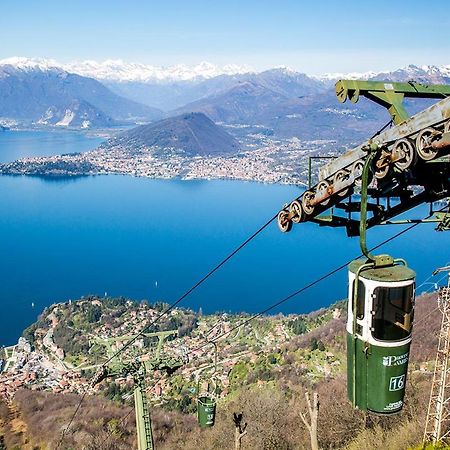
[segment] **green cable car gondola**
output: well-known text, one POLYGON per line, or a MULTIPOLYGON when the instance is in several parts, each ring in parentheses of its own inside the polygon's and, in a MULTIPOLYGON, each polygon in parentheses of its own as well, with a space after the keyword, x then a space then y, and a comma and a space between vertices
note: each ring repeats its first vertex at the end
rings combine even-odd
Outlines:
POLYGON ((355 408, 380 414, 391 414, 402 410, 405 391, 413 319, 414 301, 415 272, 407 267, 403 260, 395 260, 384 254, 369 262, 363 259, 354 260, 349 266, 349 299, 347 328, 348 396, 355 408))
POLYGON ((197 403, 197 414, 198 422, 201 427, 209 427, 214 426, 215 422, 216 408, 217 401, 216 392, 216 385, 209 381, 207 389, 203 391, 199 391, 197 403))
POLYGON ((202 389, 202 382, 199 377, 197 391, 198 396, 197 401, 197 414, 198 422, 201 427, 210 427, 214 426, 215 421, 217 398, 217 383, 216 379, 217 363, 217 356, 218 354, 216 342, 210 342, 215 347, 215 357, 213 374, 209 380, 204 380, 206 383, 206 389, 202 389))
POLYGON ((388 255, 375 256, 370 253, 366 244, 367 216, 367 191, 371 176, 370 171, 377 151, 376 146, 368 145, 369 156, 364 166, 362 175, 359 231, 361 251, 366 258, 354 260, 349 266, 349 293, 347 331, 347 386, 348 396, 353 406, 364 411, 380 414, 394 414, 403 408, 414 311, 415 280, 415 272, 408 267, 403 259, 394 259, 388 255))

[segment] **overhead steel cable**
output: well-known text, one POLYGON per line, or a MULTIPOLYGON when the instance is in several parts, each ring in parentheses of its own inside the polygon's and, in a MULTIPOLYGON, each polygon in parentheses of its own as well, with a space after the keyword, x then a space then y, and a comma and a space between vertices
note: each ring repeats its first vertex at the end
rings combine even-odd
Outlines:
MULTIPOLYGON (((446 274, 440 278, 435 282, 430 282, 426 281, 421 284, 417 289, 416 287, 416 293, 418 289, 426 284, 429 285, 431 285, 431 287, 421 292, 421 294, 423 294, 431 292, 433 289, 434 287, 434 290, 438 290, 439 284, 442 281, 447 278, 447 275, 446 274)), ((429 280, 433 275, 432 275, 426 280, 429 280)), ((449 263, 445 264, 448 265, 449 263)))
POLYGON ((277 218, 276 214, 264 224, 237 247, 227 256, 183 294, 174 302, 163 311, 140 331, 121 348, 118 350, 101 365, 105 366, 129 347, 138 339, 150 329, 151 327, 172 310, 216 272, 231 259, 241 250, 254 239, 272 223, 277 218))
MULTIPOLYGON (((220 339, 228 335, 234 331, 247 324, 293 298, 323 281, 348 266, 355 258, 350 259, 352 260, 347 261, 329 272, 323 275, 317 279, 269 306, 263 310, 251 316, 227 331, 212 339, 206 341, 202 344, 188 351, 185 355, 188 355, 202 349, 207 346, 212 342, 216 342, 220 339)), ((421 224, 421 222, 416 222, 383 241, 370 249, 370 251, 374 251, 413 229, 414 228, 421 224)), ((161 375, 149 390, 153 389, 163 377, 161 375)), ((435 213, 434 211, 422 220, 425 220, 431 217, 435 213)), ((445 207, 436 212, 441 212, 447 207, 445 207)), ((365 255, 361 254, 357 258, 363 257, 365 255)), ((215 328, 217 324, 212 327, 215 328)))
MULTIPOLYGON (((205 275, 174 302, 170 305, 140 331, 121 348, 118 350, 103 363, 100 367, 100 369, 104 369, 110 362, 128 348, 149 330, 150 328, 179 304, 188 296, 223 266, 248 244, 270 225, 278 216, 274 215, 261 226, 238 246, 227 256, 217 264, 205 275)), ((80 408, 88 391, 85 390, 67 426, 63 431, 62 435, 56 448, 58 450, 61 444, 80 408)))
MULTIPOLYGON (((278 216, 275 215, 250 236, 232 252, 179 298, 161 313, 149 324, 145 327, 105 362, 100 367, 104 367, 133 343, 149 329, 154 324, 174 308, 192 292, 204 282, 229 260, 268 226, 278 216)), ((197 347, 186 353, 188 354, 200 350, 212 342, 216 342, 221 338, 261 316, 316 285, 348 266, 353 260, 353 258, 303 287, 248 318, 241 323, 233 327, 229 330, 197 347)), ((416 222, 392 236, 370 249, 371 252, 390 242, 418 226, 422 222, 416 222)), ((80 402, 69 423, 69 427, 73 421, 77 413, 86 394, 85 392, 80 402)), ((422 220, 425 220, 431 217, 437 212, 441 212, 448 207, 446 206, 437 211, 432 212, 422 220)), ((64 430, 63 437, 66 433, 68 427, 64 430)), ((154 386, 160 381, 161 377, 154 385, 154 386)), ((365 255, 360 254, 358 258, 365 255)))
POLYGON ((55 450, 58 450, 63 442, 65 437, 73 422, 73 421, 78 413, 85 398, 87 394, 87 390, 85 390, 80 399, 72 415, 68 424, 63 431, 55 450))
POLYGON ((439 307, 437 306, 433 309, 423 317, 414 323, 414 325, 415 327, 431 316, 434 312, 438 311, 439 307))
MULTIPOLYGON (((350 259, 352 260, 347 261, 329 272, 323 275, 314 281, 306 285, 257 313, 246 319, 241 323, 233 327, 226 332, 190 351, 189 353, 199 350, 208 345, 210 341, 214 342, 223 337, 229 334, 235 330, 245 325, 293 298, 316 285, 322 281, 330 277, 341 270, 347 267, 355 258, 350 259)), ((417 222, 404 229, 373 247, 369 251, 374 251, 411 230, 420 224, 422 222, 417 222)), ((423 220, 430 218, 434 213, 427 215, 423 220)), ((361 254, 357 258, 363 257, 365 255, 361 254)))
POLYGON ((389 121, 375 133, 373 134, 369 140, 371 140, 378 136, 379 135, 386 129, 393 124, 393 120, 392 119, 389 121))

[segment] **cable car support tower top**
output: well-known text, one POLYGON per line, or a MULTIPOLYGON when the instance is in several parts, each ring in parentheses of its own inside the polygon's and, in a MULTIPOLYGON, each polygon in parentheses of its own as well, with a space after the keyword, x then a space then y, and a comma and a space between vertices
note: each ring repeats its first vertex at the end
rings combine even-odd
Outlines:
MULTIPOLYGON (((336 158, 319 168, 319 181, 278 213, 278 225, 282 232, 290 231, 293 223, 311 221, 323 226, 346 226, 348 236, 360 235, 360 220, 353 215, 360 212, 363 201, 353 201, 352 196, 360 186, 365 163, 370 160, 369 178, 370 186, 367 191, 367 212, 371 215, 366 220, 366 228, 381 224, 404 223, 406 221, 392 221, 391 219, 423 203, 429 203, 432 212, 433 203, 447 199, 450 195, 450 85, 425 85, 413 82, 405 83, 347 80, 341 80, 336 83, 336 94, 339 101, 344 102, 348 99, 355 104, 363 96, 387 108, 391 116, 392 127, 382 130, 366 142, 336 158), (436 104, 410 117, 403 105, 404 98, 422 98, 441 99, 436 104), (334 214, 334 209, 341 210, 344 214, 334 214), (322 214, 330 209, 328 216, 322 214)), ((450 229, 450 212, 437 212, 430 221, 439 222, 437 230, 441 231, 450 229)))

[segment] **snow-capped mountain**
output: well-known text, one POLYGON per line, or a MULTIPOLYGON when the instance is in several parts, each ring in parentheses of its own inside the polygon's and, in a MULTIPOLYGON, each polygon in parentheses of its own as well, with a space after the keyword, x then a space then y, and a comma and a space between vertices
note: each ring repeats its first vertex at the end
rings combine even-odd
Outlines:
POLYGON ((11 57, 0 60, 0 66, 10 66, 18 70, 24 71, 28 71, 37 70, 42 71, 61 70, 63 66, 52 59, 35 58, 17 57, 11 57))
POLYGON ((430 65, 426 66, 420 66, 410 65, 393 71, 388 71, 379 73, 374 76, 373 79, 396 81, 400 82, 403 81, 410 81, 410 80, 423 83, 445 84, 450 82, 450 65, 438 66, 434 66, 430 65))
POLYGON ((366 72, 354 72, 344 73, 340 72, 332 73, 327 73, 322 75, 314 76, 312 77, 321 81, 333 83, 340 79, 354 79, 367 80, 372 78, 377 75, 377 72, 371 71, 366 72))
POLYGON ((62 64, 52 59, 34 59, 15 57, 0 61, 0 118, 5 123, 6 119, 29 121, 42 125, 87 127, 94 126, 107 126, 119 122, 133 123, 157 119, 166 115, 197 111, 205 114, 217 122, 227 123, 262 124, 272 129, 283 130, 283 135, 292 134, 293 128, 301 126, 293 119, 302 118, 303 123, 313 117, 315 126, 323 128, 333 122, 330 111, 338 111, 333 86, 335 81, 340 78, 375 80, 408 81, 412 80, 425 83, 450 83, 450 65, 436 66, 420 66, 410 65, 393 71, 357 73, 330 73, 319 77, 311 76, 283 66, 257 72, 245 67, 231 65, 220 67, 205 62, 194 66, 176 65, 167 68, 112 60, 102 62, 90 61, 62 64))
POLYGON ((3 121, 12 120, 26 124, 49 125, 65 127, 79 127, 83 128, 109 126, 119 123, 135 123, 142 120, 150 120, 161 117, 161 111, 119 96, 110 90, 97 80, 70 73, 59 67, 54 61, 44 60, 31 60, 23 58, 10 58, 0 62, 0 117, 3 121))
POLYGON ((450 65, 434 66, 436 65, 425 65, 421 66, 409 65, 408 66, 391 71, 388 70, 379 72, 371 71, 360 73, 361 72, 343 73, 328 73, 314 78, 326 82, 334 82, 340 79, 380 80, 403 81, 407 81, 412 80, 420 82, 437 83, 449 82, 445 80, 450 78, 450 65))
POLYGON ((0 66, 7 65, 15 67, 16 69, 25 71, 34 70, 46 71, 53 70, 61 70, 87 77, 103 80, 121 82, 169 82, 186 81, 200 79, 208 79, 223 75, 232 75, 248 73, 253 71, 248 67, 240 66, 233 64, 226 65, 222 67, 206 62, 202 62, 193 66, 189 66, 181 64, 166 67, 156 66, 138 63, 128 63, 121 60, 108 60, 101 62, 90 60, 63 64, 51 59, 16 57, 12 57, 0 60, 0 66))
MULTIPOLYGON (((99 80, 118 82, 126 82, 153 83, 162 82, 173 83, 187 81, 212 79, 223 75, 230 76, 247 74, 256 75, 267 71, 255 71, 251 67, 232 64, 220 66, 207 62, 202 62, 196 65, 191 66, 180 64, 165 67, 139 63, 132 63, 121 60, 107 60, 100 62, 92 60, 87 60, 78 62, 60 63, 52 59, 15 57, 0 60, 0 66, 9 65, 21 70, 38 70, 45 71, 58 69, 71 73, 99 80)), ((439 78, 450 78, 450 65, 437 66, 433 65, 426 65, 420 66, 410 65, 396 70, 341 73, 328 73, 316 76, 309 76, 309 78, 325 82, 330 82, 340 79, 374 79, 384 75, 389 76, 394 74, 398 77, 421 77, 425 76, 439 78)), ((282 71, 287 75, 296 76, 303 73, 297 71, 286 66, 278 66, 268 70, 282 71)))
POLYGON ((206 62, 202 62, 194 66, 188 66, 180 64, 167 67, 162 67, 136 63, 128 63, 121 60, 108 60, 101 62, 89 60, 80 62, 67 64, 62 67, 66 70, 84 76, 95 78, 99 80, 126 82, 167 82, 186 81, 200 79, 208 79, 216 77, 220 75, 232 75, 246 73, 252 71, 247 67, 243 67, 231 64, 222 67, 206 62))

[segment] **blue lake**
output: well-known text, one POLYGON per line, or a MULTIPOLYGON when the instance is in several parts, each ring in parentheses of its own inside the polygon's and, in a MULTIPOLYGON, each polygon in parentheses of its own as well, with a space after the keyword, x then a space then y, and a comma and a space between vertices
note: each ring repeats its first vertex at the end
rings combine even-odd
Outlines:
MULTIPOLYGON (((156 180, 119 176, 105 176, 58 180, 4 176, 0 180, 0 240, 1 246, 0 271, 0 303, 3 312, 0 317, 0 344, 12 344, 26 325, 31 323, 46 305, 91 294, 118 296, 172 302, 276 212, 281 205, 299 194, 298 187, 227 181, 200 181, 156 180)), ((291 233, 281 234, 274 223, 181 304, 197 310, 201 307, 204 312, 225 311, 259 311, 359 254, 358 238, 347 238, 344 229, 321 228, 313 224, 296 225, 291 233)), ((418 274, 418 284, 428 278, 433 270, 449 261, 450 233, 436 233, 429 224, 417 227, 386 246, 383 251, 407 259, 418 274)), ((273 312, 307 312, 346 297, 346 272, 342 271, 281 306, 273 312)), ((369 231, 369 243, 373 245, 401 230, 401 226, 385 226, 369 231)), ((428 213, 424 206, 410 215, 421 218, 428 213)), ((97 144, 89 139, 81 144, 85 150, 97 144)), ((56 149, 46 147, 46 154, 56 149)))
POLYGON ((89 137, 80 132, 63 130, 59 131, 10 131, 0 132, 0 162, 10 162, 23 157, 48 156, 60 154, 73 153, 86 151, 95 148, 104 140, 97 137, 89 137))

